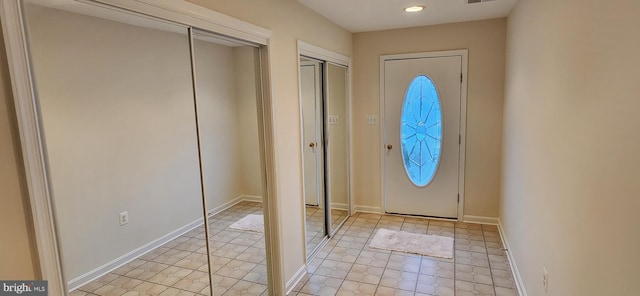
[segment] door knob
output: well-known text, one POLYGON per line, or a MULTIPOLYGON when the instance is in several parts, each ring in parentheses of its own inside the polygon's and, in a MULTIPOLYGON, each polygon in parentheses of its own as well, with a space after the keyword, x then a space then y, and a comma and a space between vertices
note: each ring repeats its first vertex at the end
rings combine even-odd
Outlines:
POLYGON ((386 146, 387 150, 392 150, 392 146, 393 145, 389 144, 386 146))
POLYGON ((314 148, 315 147, 315 143, 313 142, 312 141, 309 145, 309 147, 314 148))

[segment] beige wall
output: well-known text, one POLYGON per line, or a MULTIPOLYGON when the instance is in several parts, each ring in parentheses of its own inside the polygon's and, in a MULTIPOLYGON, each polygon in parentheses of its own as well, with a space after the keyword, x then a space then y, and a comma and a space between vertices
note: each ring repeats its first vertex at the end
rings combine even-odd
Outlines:
POLYGON ((35 279, 40 277, 37 254, 31 219, 31 212, 22 163, 22 156, 20 152, 20 145, 11 89, 5 49, 2 39, 2 32, 0 31, 0 172, 0 220, 0 279, 35 279))
POLYGON ((220 45, 196 39, 194 49, 196 65, 197 92, 203 167, 208 209, 214 209, 242 195, 262 196, 261 177, 258 141, 255 76, 255 64, 254 47, 232 47, 220 45))
POLYGON ((229 1, 223 0, 189 0, 189 1, 234 17, 273 30, 273 35, 270 40, 271 70, 271 79, 275 113, 275 134, 277 182, 278 199, 277 205, 280 216, 282 251, 284 257, 284 273, 285 281, 289 280, 302 266, 305 260, 304 247, 302 185, 300 142, 300 131, 298 94, 297 39, 321 46, 347 56, 351 56, 352 34, 310 10, 295 0, 282 0, 266 1, 244 0, 229 1))
POLYGON ((238 134, 239 138, 236 146, 239 150, 241 173, 239 179, 241 183, 241 194, 255 196, 262 196, 262 175, 260 157, 259 140, 257 114, 256 63, 256 49, 245 46, 234 48, 234 53, 235 83, 237 111, 235 121, 238 127, 238 134))
POLYGON ((355 169, 354 193, 356 206, 380 207, 381 203, 380 185, 381 180, 380 163, 380 149, 383 145, 380 138, 379 125, 364 125, 365 115, 375 115, 379 117, 380 68, 379 59, 381 55, 435 51, 467 48, 469 50, 466 157, 465 194, 465 215, 498 217, 500 179, 502 124, 502 109, 504 82, 504 63, 506 20, 501 19, 490 20, 354 34, 353 85, 353 136, 355 169))
POLYGON ((639 99, 640 45, 637 30, 640 26, 640 5, 635 1, 615 1, 575 0, 559 1, 521 0, 508 19, 505 104, 504 111, 504 149, 501 215, 504 230, 528 295, 545 295, 542 285, 543 267, 549 272, 549 295, 577 296, 620 295, 638 295, 637 282, 640 277, 640 236, 639 199, 640 135, 639 99))

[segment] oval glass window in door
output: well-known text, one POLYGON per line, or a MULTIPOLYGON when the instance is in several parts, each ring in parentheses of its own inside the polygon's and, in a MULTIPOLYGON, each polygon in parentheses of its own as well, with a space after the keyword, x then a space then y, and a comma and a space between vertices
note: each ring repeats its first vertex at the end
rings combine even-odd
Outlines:
POLYGON ((408 177, 414 185, 421 187, 427 186, 433 179, 437 171, 441 153, 442 133, 442 118, 441 105, 436 87, 431 79, 421 74, 412 80, 406 92, 401 115, 401 148, 404 167, 408 177))

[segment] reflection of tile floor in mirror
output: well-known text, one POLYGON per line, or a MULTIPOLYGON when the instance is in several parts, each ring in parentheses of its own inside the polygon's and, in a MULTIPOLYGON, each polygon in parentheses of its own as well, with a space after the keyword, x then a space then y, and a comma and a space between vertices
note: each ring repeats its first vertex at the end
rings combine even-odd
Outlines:
MULTIPOLYGON (((321 207, 310 205, 306 205, 306 235, 307 251, 311 253, 322 240, 324 236, 323 225, 324 215, 321 207)), ((347 210, 332 209, 332 213, 331 217, 332 223, 332 227, 337 227, 341 221, 343 221, 347 216, 347 210)))
POLYGON ((476 295, 517 295, 510 267, 496 226, 462 223, 428 219, 375 214, 356 213, 351 217, 308 266, 308 272, 290 295, 455 295, 459 296, 476 295), (454 259, 449 260, 369 248, 368 245, 376 228, 383 228, 427 234, 434 234, 455 237, 454 259))
POLYGON ((317 206, 307 205, 306 208, 306 235, 307 251, 311 253, 322 240, 324 236, 323 225, 324 216, 323 212, 321 208, 317 206))
POLYGON ((331 222, 332 228, 332 230, 339 226, 340 223, 347 217, 348 213, 348 210, 332 209, 331 216, 332 224, 331 222))
MULTIPOLYGON (((106 275, 81 287, 69 295, 75 296, 88 295, 160 295, 165 296, 210 295, 206 249, 203 225, 195 229, 136 259, 106 275)), ((215 295, 267 295, 267 282, 264 237, 263 233, 229 229, 230 225, 248 214, 262 214, 262 203, 254 202, 241 202, 222 212, 209 218, 212 241, 212 270, 215 295)))

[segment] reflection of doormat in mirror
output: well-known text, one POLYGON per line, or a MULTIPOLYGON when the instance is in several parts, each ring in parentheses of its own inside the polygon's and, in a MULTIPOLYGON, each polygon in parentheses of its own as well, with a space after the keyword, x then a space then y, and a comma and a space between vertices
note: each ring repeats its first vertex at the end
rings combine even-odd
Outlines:
POLYGON ((258 232, 264 232, 264 219, 262 215, 249 214, 236 222, 229 226, 229 228, 243 230, 258 232))
POLYGON ((435 235, 418 234, 401 231, 396 231, 385 229, 379 229, 369 245, 369 247, 373 248, 417 254, 422 255, 449 259, 453 258, 453 238, 435 235))

